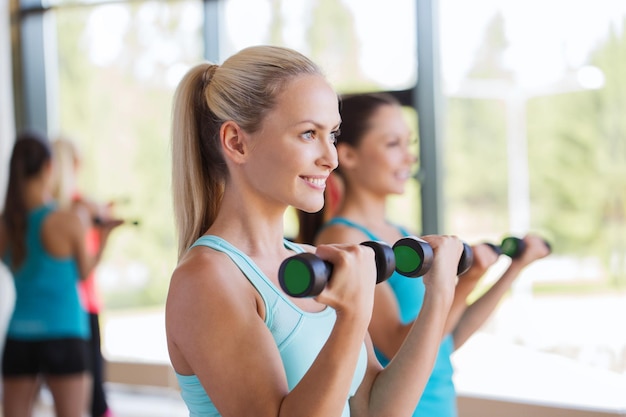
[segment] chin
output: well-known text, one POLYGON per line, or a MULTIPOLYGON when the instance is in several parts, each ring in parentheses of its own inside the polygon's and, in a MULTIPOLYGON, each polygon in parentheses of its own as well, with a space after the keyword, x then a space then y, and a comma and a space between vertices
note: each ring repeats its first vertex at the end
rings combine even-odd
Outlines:
POLYGON ((324 202, 322 201, 323 202, 306 204, 295 205, 296 208, 304 212, 311 213, 315 213, 321 210, 324 206, 324 202))
POLYGON ((401 195, 405 193, 405 188, 406 187, 402 186, 394 189, 390 190, 390 194, 401 195))

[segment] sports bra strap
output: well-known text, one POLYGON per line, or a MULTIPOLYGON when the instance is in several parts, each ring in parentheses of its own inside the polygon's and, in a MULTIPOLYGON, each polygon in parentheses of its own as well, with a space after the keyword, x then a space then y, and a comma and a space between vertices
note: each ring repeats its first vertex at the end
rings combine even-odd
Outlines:
MULTIPOLYGON (((273 321, 272 308, 276 303, 278 298, 285 299, 276 287, 247 255, 222 238, 214 235, 204 235, 197 239, 190 247, 190 249, 196 246, 205 246, 224 253, 229 256, 255 288, 263 300, 266 313, 265 321, 268 326, 271 326, 273 321)), ((295 243, 293 243, 284 238, 283 242, 285 247, 297 253, 301 253, 305 250, 295 243)))
MULTIPOLYGON (((327 227, 336 224, 341 224, 358 229, 368 237, 368 239, 376 241, 380 241, 380 239, 366 228, 363 226, 348 219, 344 217, 334 217, 326 223, 323 227, 327 227)), ((411 235, 405 228, 399 225, 393 224, 392 225, 397 228, 404 237, 411 235)))

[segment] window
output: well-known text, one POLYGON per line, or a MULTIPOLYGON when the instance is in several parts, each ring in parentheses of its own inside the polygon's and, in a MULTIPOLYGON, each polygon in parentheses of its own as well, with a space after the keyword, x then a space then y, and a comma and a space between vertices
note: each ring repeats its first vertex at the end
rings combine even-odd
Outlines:
MULTIPOLYGON (((116 213, 139 224, 123 226, 115 231, 97 272, 106 307, 103 313, 103 340, 105 353, 111 359, 167 361, 162 322, 162 310, 177 252, 170 191, 170 111, 174 89, 187 69, 203 59, 204 6, 203 1, 88 2, 56 2, 48 14, 56 34, 55 66, 47 70, 47 76, 56 92, 51 132, 67 134, 78 142, 83 158, 81 188, 100 201, 114 201, 116 213), (140 335, 126 327, 154 330, 140 335), (150 352, 143 347, 142 340, 155 348, 150 352)), ((367 91, 410 88, 415 82, 415 8, 412 0, 392 0, 385 9, 355 1, 328 0, 319 2, 256 1, 228 0, 216 4, 219 39, 207 39, 219 45, 220 61, 246 46, 263 43, 288 46, 306 53, 322 66, 331 81, 339 91, 367 91)), ((417 203, 415 191, 392 209, 396 216, 417 218, 417 203)), ((287 214, 286 235, 295 235, 295 218, 291 212, 287 214)))
POLYGON ((403 89, 412 87, 415 83, 416 66, 415 5, 413 0, 389 0, 382 8, 378 2, 363 2, 358 0, 282 1, 259 0, 252 2, 245 0, 227 0, 225 4, 225 20, 222 44, 224 58, 249 45, 265 43, 290 47, 306 54, 322 67, 335 87, 341 91, 362 91, 403 89))
MULTIPOLYGON (((498 354, 487 347, 504 341, 515 346, 556 355, 614 375, 626 372, 626 336, 614 332, 624 311, 626 282, 626 184, 623 169, 626 165, 626 125, 618 110, 622 107, 626 73, 618 69, 626 66, 626 4, 620 1, 533 2, 441 0, 442 67, 447 108, 445 147, 446 230, 471 240, 490 240, 496 243, 507 234, 540 233, 552 243, 553 255, 526 268, 481 334, 483 338, 499 340, 479 346, 481 336, 473 338, 474 362, 482 357, 477 352, 483 348, 488 355, 498 354)), ((587 398, 573 398, 578 391, 570 387, 567 401, 580 402, 587 398)), ((474 383, 459 388, 474 390, 481 384, 474 383)), ((481 367, 499 363, 481 359, 481 367)), ((522 388, 516 391, 521 397, 530 390, 522 388)), ((493 378, 493 371, 484 371, 486 378, 493 378)), ((604 390, 591 390, 600 396, 604 390)))
POLYGON ((62 7, 53 10, 57 43, 57 67, 48 72, 58 77, 52 81, 58 89, 58 120, 52 122, 59 128, 53 130, 69 136, 77 142, 82 155, 81 189, 96 200, 114 202, 115 213, 129 222, 114 231, 97 271, 97 280, 106 306, 102 313, 103 352, 109 359, 168 362, 162 321, 163 307, 171 274, 176 263, 177 250, 171 199, 170 127, 173 92, 180 79, 189 67, 202 60, 203 5, 201 1, 146 1, 62 7))

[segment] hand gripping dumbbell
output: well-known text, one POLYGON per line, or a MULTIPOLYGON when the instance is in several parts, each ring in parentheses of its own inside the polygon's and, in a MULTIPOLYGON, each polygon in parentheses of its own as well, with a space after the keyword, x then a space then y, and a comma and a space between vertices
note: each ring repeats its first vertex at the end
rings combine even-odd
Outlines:
MULTIPOLYGON (((526 244, 523 239, 516 237, 510 236, 503 239, 500 245, 498 245, 491 243, 487 243, 498 255, 503 254, 513 259, 518 258, 524 251, 526 247, 526 244)), ((551 246, 548 242, 544 240, 544 242, 547 247, 551 252, 551 246)))
MULTIPOLYGON (((434 256, 432 248, 428 242, 420 238, 413 236, 407 236, 397 241, 392 247, 396 260, 396 271, 405 276, 410 277, 418 277, 422 276, 429 271, 432 265, 434 256)), ((457 269, 457 275, 462 275, 470 268, 473 262, 473 252, 471 248, 467 243, 463 242, 463 251, 457 269)))
MULTIPOLYGON (((325 287, 332 275, 333 265, 329 262, 323 260, 313 253, 304 252, 290 257, 284 260, 281 264, 279 270, 279 282, 284 292, 293 297, 309 297, 319 295, 325 287)), ((384 281, 390 277, 396 268, 394 253, 391 246, 383 242, 373 241, 367 241, 360 244, 372 248, 375 253, 375 260, 377 272, 377 283, 384 281)))

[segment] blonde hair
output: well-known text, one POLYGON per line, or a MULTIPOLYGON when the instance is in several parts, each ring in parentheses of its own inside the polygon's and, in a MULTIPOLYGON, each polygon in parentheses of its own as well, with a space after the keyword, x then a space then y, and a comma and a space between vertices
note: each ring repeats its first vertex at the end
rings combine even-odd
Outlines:
POLYGON ((202 63, 190 69, 183 78, 175 92, 173 110, 172 139, 172 184, 174 212, 178 235, 178 253, 180 258, 187 248, 209 228, 216 218, 221 202, 228 173, 219 142, 220 127, 226 121, 233 120, 246 132, 253 133, 259 129, 266 114, 274 107, 276 97, 290 80, 304 74, 323 75, 319 67, 305 56, 291 49, 273 46, 256 46, 244 49, 227 59, 221 66, 210 63, 202 63))
POLYGON ((78 149, 74 141, 66 137, 60 136, 54 139, 51 143, 53 159, 52 190, 52 196, 60 207, 69 208, 76 193, 76 166, 80 159, 78 149))

